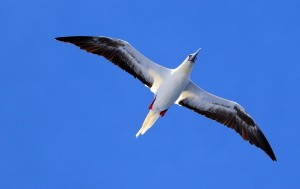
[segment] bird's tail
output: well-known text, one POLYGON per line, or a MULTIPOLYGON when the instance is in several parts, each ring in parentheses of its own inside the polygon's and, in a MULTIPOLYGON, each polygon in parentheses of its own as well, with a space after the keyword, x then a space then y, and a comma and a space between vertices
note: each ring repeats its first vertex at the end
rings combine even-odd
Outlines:
POLYGON ((137 138, 139 135, 143 135, 147 130, 151 128, 151 127, 156 121, 160 115, 160 112, 155 112, 157 111, 150 110, 146 118, 145 119, 141 128, 136 135, 137 138))

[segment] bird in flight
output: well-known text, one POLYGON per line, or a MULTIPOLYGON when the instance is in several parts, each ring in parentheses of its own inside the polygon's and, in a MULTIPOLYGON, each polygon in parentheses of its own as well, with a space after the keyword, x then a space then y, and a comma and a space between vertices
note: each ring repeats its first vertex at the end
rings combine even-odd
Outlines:
POLYGON ((243 139, 263 150, 273 161, 277 161, 275 155, 269 143, 261 130, 250 115, 245 110, 242 106, 235 102, 224 99, 211 94, 205 91, 192 82, 190 78, 191 72, 196 61, 198 53, 202 49, 198 49, 195 53, 188 55, 182 63, 176 69, 169 69, 153 62, 140 53, 132 46, 124 40, 106 37, 82 36, 71 36, 69 37, 57 37, 56 40, 73 44, 88 52, 102 56, 119 67, 137 78, 151 90, 154 94, 154 98, 149 107, 150 110, 136 136, 143 135, 156 121, 160 116, 164 116, 167 110, 174 104, 185 107, 207 117, 227 126, 233 129, 240 134, 243 139))

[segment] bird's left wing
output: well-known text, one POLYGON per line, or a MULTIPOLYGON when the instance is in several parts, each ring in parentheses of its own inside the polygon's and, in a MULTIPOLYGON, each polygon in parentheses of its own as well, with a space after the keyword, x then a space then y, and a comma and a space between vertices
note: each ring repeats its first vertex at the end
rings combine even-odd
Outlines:
POLYGON ((139 52, 127 42, 123 40, 106 37, 80 36, 73 36, 69 37, 58 37, 54 39, 64 42, 73 44, 79 47, 87 52, 95 54, 102 56, 140 80, 144 84, 149 87, 152 92, 155 93, 162 82, 167 75, 170 74, 171 70, 155 63, 150 60, 143 55, 139 52))
POLYGON ((211 119, 215 120, 225 125, 230 128, 234 129, 236 132, 240 134, 243 139, 263 150, 274 161, 276 161, 276 158, 270 145, 266 138, 260 129, 250 115, 246 112, 242 106, 235 102, 224 99, 211 94, 203 90, 196 85, 190 81, 186 88, 182 93, 176 103, 180 105, 190 109, 211 119))

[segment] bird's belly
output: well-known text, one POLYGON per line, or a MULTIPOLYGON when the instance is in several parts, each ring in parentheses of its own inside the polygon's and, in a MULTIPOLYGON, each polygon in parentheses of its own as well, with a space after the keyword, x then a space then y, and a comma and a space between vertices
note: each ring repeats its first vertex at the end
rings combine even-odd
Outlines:
POLYGON ((153 105, 153 110, 157 110, 162 111, 167 109, 174 104, 182 92, 186 87, 189 81, 189 78, 184 78, 186 77, 180 78, 181 77, 174 79, 175 78, 171 78, 162 83, 160 87, 158 88, 155 101, 153 105))

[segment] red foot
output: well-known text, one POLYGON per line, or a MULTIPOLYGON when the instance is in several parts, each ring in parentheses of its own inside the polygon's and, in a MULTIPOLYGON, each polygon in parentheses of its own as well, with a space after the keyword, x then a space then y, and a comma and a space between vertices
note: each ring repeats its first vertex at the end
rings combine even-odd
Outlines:
POLYGON ((160 112, 160 115, 163 117, 168 109, 165 110, 160 112))
POLYGON ((156 95, 150 106, 149 105, 149 109, 152 109, 153 107, 153 105, 156 99, 156 95))

